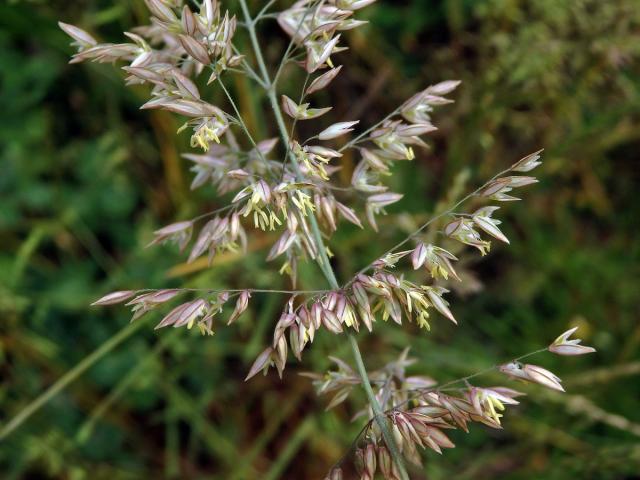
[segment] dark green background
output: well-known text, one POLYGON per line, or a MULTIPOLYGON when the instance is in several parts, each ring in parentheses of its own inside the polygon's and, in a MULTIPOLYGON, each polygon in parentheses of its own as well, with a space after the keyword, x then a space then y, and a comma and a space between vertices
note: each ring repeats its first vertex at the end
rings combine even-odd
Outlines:
MULTIPOLYGON (((511 246, 497 245, 483 260, 471 252, 464 258, 465 269, 474 273, 479 291, 451 297, 458 328, 436 318, 430 335, 411 326, 377 325, 377 335, 359 338, 368 367, 379 367, 409 345, 418 361, 411 371, 447 381, 541 347, 574 324, 597 355, 571 358, 542 355, 533 361, 563 376, 569 393, 557 396, 540 388, 521 387, 530 395, 506 415, 503 432, 475 426, 469 434, 451 433, 457 448, 440 456, 427 451, 424 472, 414 478, 443 479, 640 479, 640 369, 638 193, 640 186, 640 6, 636 0, 447 0, 383 1, 361 12, 372 24, 345 36, 351 51, 335 59, 347 67, 322 102, 334 105, 335 119, 361 118, 369 126, 420 88, 445 79, 463 79, 454 105, 441 108, 435 118, 440 129, 431 139, 432 150, 395 170, 394 188, 407 194, 384 221, 380 235, 344 227, 331 242, 339 275, 343 280, 389 247, 441 202, 479 184, 526 153, 545 147, 540 183, 523 191, 523 202, 503 206, 502 215, 511 246)), ((189 193, 190 172, 178 155, 187 149, 185 135, 175 136, 180 121, 165 112, 139 112, 146 89, 125 90, 120 72, 108 65, 68 66, 68 38, 55 26, 58 19, 84 27, 104 41, 124 41, 121 32, 147 20, 143 2, 119 0, 4 1, 0 7, 0 412, 3 426, 65 373, 127 325, 129 316, 123 308, 94 309, 87 304, 113 289, 176 286, 233 288, 287 285, 264 259, 271 237, 252 233, 249 256, 220 258, 212 268, 186 273, 181 255, 171 248, 144 249, 154 228, 222 205, 210 189, 189 193)), ((345 340, 323 333, 299 364, 291 363, 282 382, 273 375, 242 383, 250 363, 266 342, 285 298, 256 296, 251 312, 232 328, 220 328, 212 339, 185 332, 153 331, 153 317, 0 443, 0 478, 123 479, 136 478, 319 479, 347 448, 361 425, 348 420, 365 402, 362 396, 328 414, 299 371, 327 369, 329 353, 351 360, 345 340)), ((250 82, 236 77, 231 84, 251 128, 261 136, 274 134, 269 115, 250 82)), ((271 66, 276 62, 287 41, 273 22, 261 30, 271 66)), ((326 287, 314 268, 304 268, 301 283, 309 289, 326 287)), ((489 374, 479 384, 512 383, 489 374)), ((295 93, 295 71, 285 89, 295 93)), ((344 158, 346 171, 358 159, 344 158)))

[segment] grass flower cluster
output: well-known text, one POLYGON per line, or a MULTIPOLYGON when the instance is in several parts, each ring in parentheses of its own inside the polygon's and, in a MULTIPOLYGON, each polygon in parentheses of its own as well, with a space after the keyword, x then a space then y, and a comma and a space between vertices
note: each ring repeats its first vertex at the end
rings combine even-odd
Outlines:
MULTIPOLYGON (((275 2, 269 0, 258 13, 252 15, 245 0, 239 0, 242 19, 230 14, 219 1, 146 0, 151 22, 126 33, 127 44, 101 44, 82 28, 60 23, 78 49, 71 62, 93 61, 123 64, 127 85, 148 85, 150 98, 141 108, 166 110, 186 118, 180 132, 188 131, 194 152, 184 153, 194 172, 192 188, 215 188, 221 197, 230 199, 226 207, 158 229, 151 244, 171 242, 186 252, 190 262, 205 256, 212 265, 221 252, 246 250, 255 229, 278 232, 266 259, 279 262, 277 269, 291 278, 292 290, 267 290, 249 287, 239 290, 212 290, 174 289, 113 292, 96 301, 94 305, 127 304, 135 320, 174 301, 180 302, 161 317, 156 328, 196 328, 206 336, 238 319, 248 309, 253 294, 288 294, 271 340, 250 368, 246 379, 275 367, 281 377, 291 356, 299 360, 318 334, 344 335, 353 350, 356 368, 335 357, 336 371, 309 374, 320 395, 332 394, 328 409, 346 400, 355 387, 363 387, 369 402, 359 415, 369 419, 354 444, 354 459, 361 479, 373 480, 378 472, 387 479, 409 479, 405 462, 420 465, 419 449, 430 448, 438 453, 455 446, 444 431, 458 428, 467 431, 472 422, 499 429, 505 407, 518 404, 521 393, 505 386, 479 387, 469 382, 479 374, 440 385, 427 376, 405 376, 405 368, 412 363, 407 350, 381 370, 367 372, 354 334, 362 329, 372 333, 377 322, 413 322, 427 331, 441 317, 457 324, 448 296, 451 283, 463 281, 456 271, 456 252, 467 245, 486 255, 493 239, 509 243, 498 218, 499 204, 519 200, 513 192, 538 181, 527 174, 541 164, 541 150, 524 157, 433 218, 343 282, 337 279, 330 261, 332 236, 344 221, 377 232, 379 217, 404 196, 387 185, 396 162, 413 161, 428 146, 426 138, 438 128, 433 124, 436 110, 449 104, 459 82, 449 79, 421 90, 373 126, 363 129, 357 118, 323 124, 333 107, 319 104, 313 94, 328 88, 346 66, 336 64, 345 60, 343 36, 366 23, 358 18, 358 11, 375 0, 300 0, 278 14, 270 11, 275 2), (268 102, 277 130, 272 138, 254 138, 226 85, 233 75, 243 75, 252 80, 268 102), (274 17, 291 40, 277 67, 266 65, 258 35, 259 24, 274 17), (316 262, 324 278, 317 283, 324 288, 312 291, 295 290, 300 262, 316 262), (279 91, 279 82, 291 67, 303 69, 307 78, 294 98, 279 91), (348 149, 359 157, 348 186, 335 176, 348 149), (209 89, 219 89, 227 97, 224 105, 211 104, 202 86, 204 77, 209 89), (295 129, 301 121, 318 123, 317 133, 306 140, 295 129), (241 29, 248 36, 253 50, 241 52, 233 39, 241 29), (437 245, 424 234, 437 221, 444 222, 437 245), (464 205, 472 201, 479 206, 469 213, 464 205), (409 267, 418 275, 402 273, 409 267)), ((511 378, 563 391, 560 378, 540 366, 520 363, 528 355, 494 368, 511 378)), ((569 338, 574 329, 559 336, 547 349, 558 355, 578 355, 595 351, 569 338)), ((332 480, 343 478, 342 460, 327 475, 332 480)))

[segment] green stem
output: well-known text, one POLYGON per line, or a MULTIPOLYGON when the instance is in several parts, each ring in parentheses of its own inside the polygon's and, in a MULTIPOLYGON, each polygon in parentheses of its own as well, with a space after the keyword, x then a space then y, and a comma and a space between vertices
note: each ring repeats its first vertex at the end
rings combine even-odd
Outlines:
MULTIPOLYGON (((322 235, 317 220, 313 212, 309 212, 309 220, 318 252, 318 263, 325 276, 333 289, 339 289, 339 284, 331 266, 322 237, 322 235)), ((296 176, 299 181, 304 181, 305 178, 300 169, 295 155, 288 147, 290 141, 281 111, 274 91, 270 89, 268 92, 268 97, 278 125, 283 142, 287 145, 287 153, 296 176)))
MULTIPOLYGON (((241 6, 253 48, 263 80, 267 87, 267 93, 281 136, 294 171, 299 180, 305 180, 304 176, 300 170, 297 159, 289 147, 290 140, 279 104, 276 95, 274 85, 270 80, 260 45, 257 38, 254 22, 251 17, 245 0, 240 0, 241 6)), ((374 417, 382 433, 383 438, 398 469, 402 480, 410 480, 398 447, 387 424, 385 416, 379 404, 371 387, 370 381, 355 337, 352 333, 348 333, 349 342, 353 352, 364 389, 374 413, 374 417)), ((334 272, 330 264, 317 220, 312 211, 309 218, 319 256, 318 263, 329 284, 336 290, 340 288, 334 272)))
POLYGON ((10 420, 0 431, 0 442, 8 436, 36 412, 101 359, 137 331, 146 322, 138 321, 129 325, 120 331, 70 370, 36 399, 29 404, 17 415, 10 420))
POLYGON ((255 18, 253 22, 257 22, 263 18, 263 17, 269 9, 275 2, 277 0, 272 0, 268 1, 255 18))
POLYGON ((356 338, 353 334, 349 334, 348 336, 354 355, 358 372, 362 379, 362 385, 369 399, 373 411, 373 415, 380 428, 385 444, 386 444, 403 480, 408 480, 409 478, 397 444, 385 420, 387 417, 376 398, 371 386, 363 360, 359 350, 356 338))
POLYGON ((246 125, 237 106, 232 97, 220 78, 218 75, 217 80, 223 90, 233 109, 235 113, 237 118, 236 118, 245 134, 259 157, 264 164, 267 172, 270 172, 270 166, 268 161, 258 147, 258 146, 246 125))

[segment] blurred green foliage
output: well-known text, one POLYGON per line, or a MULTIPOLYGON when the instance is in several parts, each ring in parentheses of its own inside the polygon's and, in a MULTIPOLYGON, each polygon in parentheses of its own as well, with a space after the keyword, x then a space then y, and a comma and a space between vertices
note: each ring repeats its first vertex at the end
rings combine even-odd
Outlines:
MULTIPOLYGON (((505 207, 505 228, 513 242, 481 260, 470 254, 464 262, 477 281, 478 292, 461 292, 452 302, 460 327, 439 324, 428 336, 410 327, 379 326, 377 336, 360 336, 368 365, 378 367, 409 345, 418 361, 413 370, 446 381, 543 346, 568 327, 579 324, 581 337, 599 350, 595 356, 572 359, 545 356, 535 360, 564 377, 569 393, 561 397, 531 387, 522 405, 507 415, 504 432, 479 428, 451 435, 458 447, 440 457, 427 452, 425 471, 414 478, 639 479, 640 324, 638 320, 640 185, 640 8, 635 0, 425 0, 381 1, 363 12, 372 25, 347 37, 352 52, 345 73, 335 81, 331 99, 339 115, 371 125, 424 85, 453 77, 463 80, 454 105, 439 112, 432 151, 398 170, 396 190, 408 193, 373 243, 370 231, 343 230, 331 244, 342 279, 372 259, 459 189, 469 189, 527 152, 545 147, 541 183, 527 190, 523 202, 505 207)), ((175 135, 178 122, 167 114, 137 111, 146 91, 124 89, 119 71, 104 65, 67 66, 68 43, 55 21, 75 23, 113 41, 146 15, 142 1, 24 1, 0 4, 0 414, 4 425, 83 358, 125 328, 129 318, 123 309, 88 309, 89 302, 113 289, 169 286, 246 287, 284 284, 272 265, 262 261, 269 238, 255 235, 248 256, 220 258, 213 268, 189 271, 173 249, 144 249, 153 228, 217 206, 213 192, 188 193, 189 173, 179 158, 185 139, 175 135)), ((154 333, 150 323, 135 331, 0 443, 1 478, 156 478, 285 479, 320 478, 346 450, 361 425, 348 421, 364 400, 329 413, 297 371, 326 369, 328 353, 350 359, 346 343, 321 335, 300 366, 293 363, 282 381, 273 376, 242 383, 248 365, 266 342, 283 298, 258 296, 248 317, 208 339, 184 332, 154 333)), ((253 129, 265 134, 270 127, 248 84, 239 79, 233 85, 253 129)), ((270 60, 275 61, 286 41, 274 24, 265 28, 270 60)), ((302 287, 323 288, 312 268, 302 272, 302 287)), ((501 380, 488 375, 483 385, 501 380)))

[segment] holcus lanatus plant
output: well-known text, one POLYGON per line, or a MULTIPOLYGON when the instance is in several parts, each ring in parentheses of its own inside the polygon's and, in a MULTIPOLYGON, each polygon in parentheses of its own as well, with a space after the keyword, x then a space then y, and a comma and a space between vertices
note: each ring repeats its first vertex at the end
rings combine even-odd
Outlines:
MULTIPOLYGON (((432 122, 435 110, 448 104, 460 82, 448 79, 418 92, 376 124, 362 129, 357 118, 330 124, 305 140, 296 131, 299 122, 330 116, 331 106, 316 105, 313 94, 329 87, 345 66, 336 63, 346 60, 341 36, 367 22, 358 19, 358 11, 376 0, 300 0, 278 14, 271 11, 276 0, 267 1, 258 13, 251 13, 245 0, 238 1, 242 19, 232 15, 217 1, 145 0, 151 14, 150 23, 125 33, 128 43, 102 44, 80 28, 60 22, 78 50, 71 61, 121 62, 129 85, 148 85, 151 97, 141 108, 169 110, 187 119, 178 133, 188 132, 194 151, 184 154, 194 173, 192 189, 213 187, 228 203, 225 207, 157 229, 151 244, 173 242, 188 253, 189 262, 206 255, 213 265, 221 252, 246 249, 253 228, 279 234, 266 259, 278 261, 280 273, 290 276, 292 290, 270 290, 247 287, 241 290, 206 290, 180 289, 116 291, 94 302, 94 306, 124 303, 132 308, 134 320, 182 297, 181 302, 162 317, 156 327, 193 328, 208 336, 223 323, 230 325, 247 309, 253 294, 290 294, 273 331, 273 339, 250 367, 246 380, 274 366, 281 377, 291 354, 299 361, 318 335, 344 335, 354 353, 355 367, 335 357, 336 371, 309 374, 320 395, 332 394, 328 409, 346 400, 355 387, 363 387, 369 401, 361 413, 368 419, 354 445, 353 459, 360 478, 371 480, 379 473, 386 479, 409 479, 406 462, 420 466, 419 448, 442 449, 455 447, 444 431, 479 423, 500 429, 504 409, 524 394, 505 386, 479 387, 469 382, 487 371, 439 385, 427 376, 405 376, 405 368, 412 363, 407 347, 394 362, 375 372, 367 372, 354 334, 362 329, 372 333, 376 321, 412 322, 428 331, 438 315, 457 324, 447 297, 449 284, 462 281, 456 270, 456 252, 466 245, 476 248, 482 256, 490 250, 492 238, 509 244, 496 216, 500 203, 515 201, 514 191, 538 181, 527 174, 541 164, 541 150, 526 156, 420 226, 417 230, 344 281, 338 280, 330 263, 332 235, 344 221, 377 231, 377 218, 404 195, 391 191, 385 181, 393 172, 395 162, 412 161, 427 145, 424 138, 437 129, 432 122), (227 77, 245 74, 265 96, 277 129, 275 138, 254 138, 227 87, 227 77), (291 41, 276 67, 266 65, 258 35, 258 25, 274 17, 291 41), (316 262, 324 278, 313 291, 295 290, 299 262, 316 262), (280 80, 292 67, 304 69, 307 77, 295 98, 279 93, 280 80), (352 150, 360 158, 348 186, 335 176, 345 151, 352 150), (220 89, 226 97, 225 105, 211 105, 195 83, 204 76, 209 89, 220 89), (241 51, 233 40, 238 29, 246 30, 252 51, 241 51), (440 223, 441 242, 437 245, 427 241, 427 230, 440 223), (468 213, 463 206, 470 201, 480 205, 468 213), (418 274, 406 275, 400 272, 409 266, 418 274)), ((550 346, 496 367, 508 377, 563 391, 560 378, 540 366, 521 363, 524 358, 546 351, 561 355, 581 355, 595 350, 569 338, 575 328, 560 335, 550 346)), ((328 471, 327 479, 343 479, 342 460, 328 471)))

